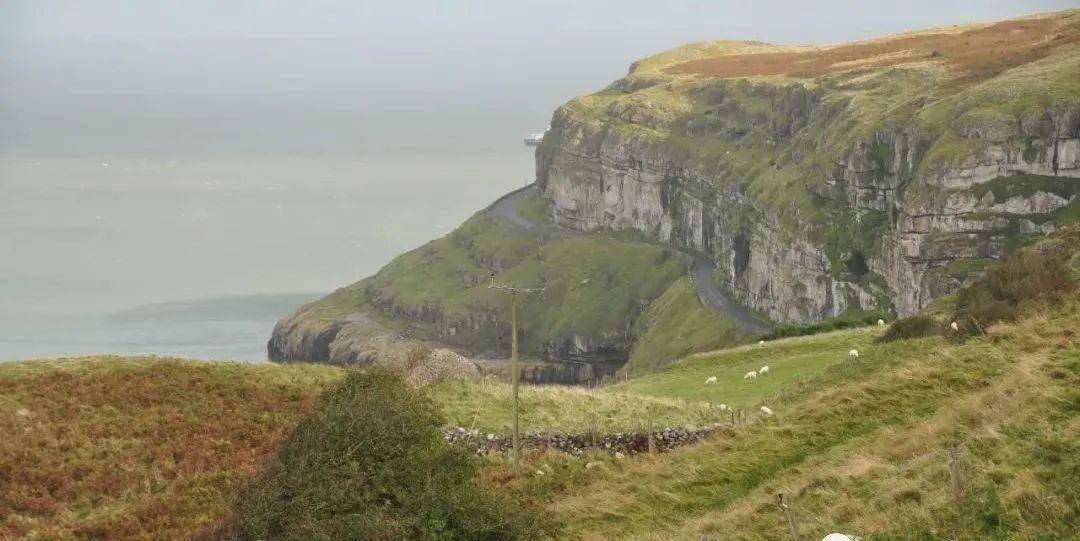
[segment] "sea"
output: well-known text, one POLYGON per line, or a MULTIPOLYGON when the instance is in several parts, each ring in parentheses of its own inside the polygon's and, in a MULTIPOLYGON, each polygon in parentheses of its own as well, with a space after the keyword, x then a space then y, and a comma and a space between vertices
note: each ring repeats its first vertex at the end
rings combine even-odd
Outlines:
POLYGON ((515 137, 481 149, 462 152, 391 150, 376 153, 292 156, 230 153, 193 158, 96 156, 0 159, 0 361, 105 354, 178 356, 201 359, 261 362, 266 360, 266 343, 278 318, 329 292, 371 274, 400 253, 445 234, 499 196, 533 180, 533 151, 515 137))

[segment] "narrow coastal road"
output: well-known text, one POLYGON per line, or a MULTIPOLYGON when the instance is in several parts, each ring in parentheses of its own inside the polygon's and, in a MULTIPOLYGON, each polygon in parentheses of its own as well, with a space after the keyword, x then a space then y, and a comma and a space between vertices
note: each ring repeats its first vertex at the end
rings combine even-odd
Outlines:
POLYGON ((539 227, 549 228, 565 232, 575 232, 569 229, 561 228, 553 224, 539 224, 526 219, 518 213, 517 206, 528 197, 538 197, 537 185, 534 183, 506 194, 498 199, 488 207, 487 211, 495 217, 525 230, 532 230, 539 227))
MULTIPOLYGON (((716 269, 715 263, 706 254, 675 248, 691 259, 690 277, 702 304, 712 310, 726 314, 751 332, 767 332, 770 326, 730 299, 713 280, 713 275, 716 269)), ((565 234, 580 234, 579 231, 561 227, 554 224, 540 224, 522 217, 517 209, 518 205, 529 197, 538 197, 536 184, 531 184, 527 186, 504 195, 489 206, 487 212, 504 223, 529 231, 540 228, 565 234)))
POLYGON ((691 270, 691 280, 697 290, 699 298, 704 305, 715 311, 722 312, 733 318, 736 322, 755 332, 768 332, 770 327, 733 301, 720 289, 713 279, 716 266, 713 260, 706 255, 698 253, 690 254, 693 258, 691 270))

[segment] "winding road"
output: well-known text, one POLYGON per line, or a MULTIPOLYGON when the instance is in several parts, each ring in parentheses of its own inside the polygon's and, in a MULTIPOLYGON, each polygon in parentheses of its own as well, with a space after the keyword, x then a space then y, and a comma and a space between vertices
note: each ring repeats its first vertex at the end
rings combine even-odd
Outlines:
MULTIPOLYGON (((726 314, 750 332, 767 332, 770 327, 731 299, 716 284, 713 279, 716 266, 713 260, 705 254, 680 248, 675 248, 692 260, 690 278, 697 291, 699 298, 703 305, 714 311, 726 314)), ((507 194, 498 199, 487 208, 487 212, 503 223, 529 231, 540 229, 563 234, 581 234, 581 232, 551 224, 542 224, 534 222, 520 215, 517 209, 518 205, 528 197, 538 196, 536 184, 531 184, 507 194)))

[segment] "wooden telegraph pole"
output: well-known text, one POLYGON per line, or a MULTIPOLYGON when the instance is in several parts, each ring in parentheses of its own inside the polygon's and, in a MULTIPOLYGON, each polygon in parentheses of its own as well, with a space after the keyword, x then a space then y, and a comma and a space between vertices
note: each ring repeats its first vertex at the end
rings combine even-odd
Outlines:
POLYGON ((519 363, 519 314, 521 302, 520 297, 522 293, 541 292, 544 288, 521 288, 513 286, 495 284, 495 274, 492 273, 489 288, 509 292, 512 297, 512 431, 512 462, 515 467, 519 464, 520 456, 519 404, 518 394, 520 374, 519 363))

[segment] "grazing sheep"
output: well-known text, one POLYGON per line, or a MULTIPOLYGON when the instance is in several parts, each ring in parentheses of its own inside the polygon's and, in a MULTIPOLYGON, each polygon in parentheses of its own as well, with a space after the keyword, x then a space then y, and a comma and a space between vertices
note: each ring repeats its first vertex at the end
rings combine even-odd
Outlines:
POLYGON ((953 321, 950 325, 950 329, 953 331, 957 331, 959 330, 958 323, 955 321, 953 321))
POLYGON ((744 379, 756 379, 758 375, 756 371, 749 371, 751 372, 747 372, 744 376, 744 379))
POLYGON ((885 321, 882 319, 878 319, 877 321, 877 325, 879 326, 883 326, 885 325, 885 321))
POLYGON ((766 406, 761 406, 760 410, 762 414, 766 415, 767 416, 773 416, 774 414, 772 410, 766 406))
POLYGON ((708 378, 705 380, 706 385, 713 385, 717 384, 717 380, 718 381, 716 376, 712 376, 708 378))
POLYGON ((729 408, 728 407, 726 404, 722 403, 719 406, 720 411, 725 411, 729 408))
POLYGON ((766 365, 761 367, 758 371, 758 375, 763 375, 769 372, 770 370, 769 366, 767 365, 766 365))
POLYGON ((859 358, 859 353, 857 349, 852 349, 850 350, 849 350, 848 354, 850 358, 859 358))
POLYGON ((765 344, 765 341, 764 340, 760 340, 758 343, 759 347, 760 346, 765 344))

